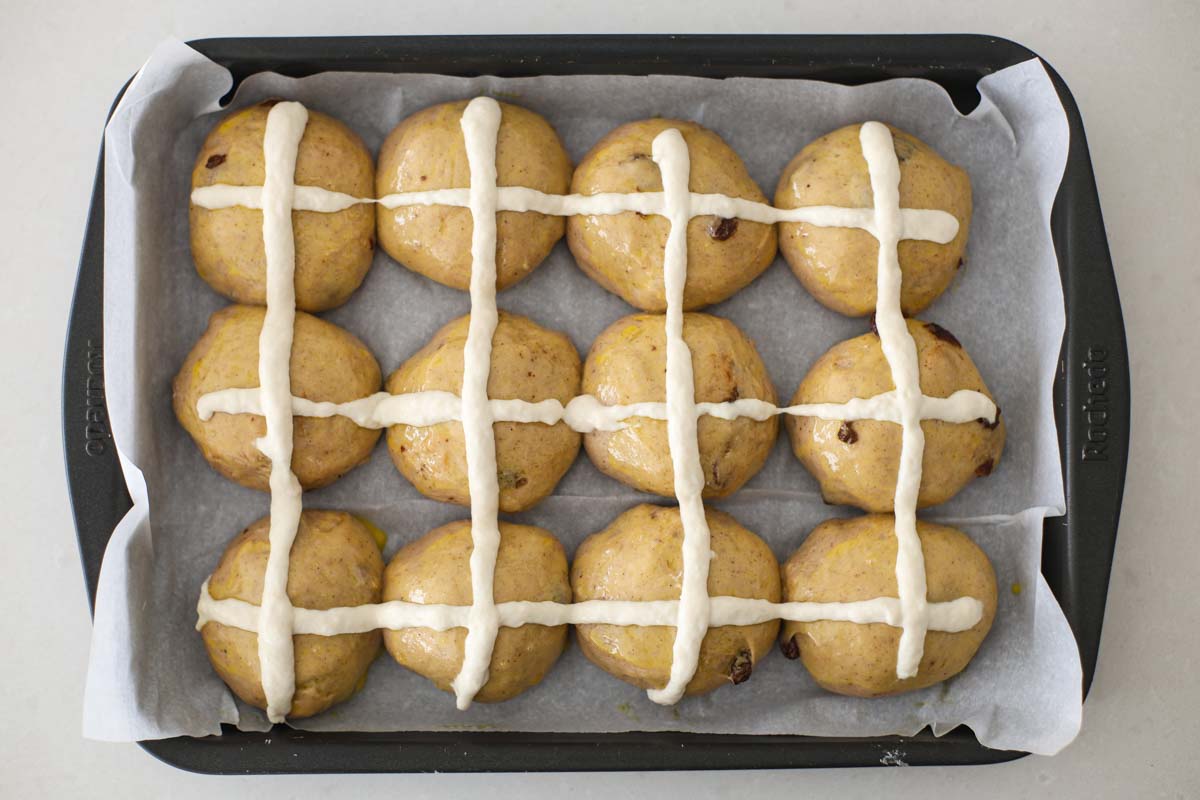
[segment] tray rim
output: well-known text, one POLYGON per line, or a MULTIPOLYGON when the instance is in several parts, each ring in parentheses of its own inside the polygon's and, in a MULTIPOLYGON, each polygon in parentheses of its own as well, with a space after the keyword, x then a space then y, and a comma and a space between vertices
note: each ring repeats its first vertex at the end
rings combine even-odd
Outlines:
MULTIPOLYGON (((312 733, 278 725, 265 735, 223 726, 223 736, 142 741, 138 744, 158 759, 185 770, 208 773, 696 769, 880 765, 891 751, 902 751, 908 764, 984 764, 1013 760, 1027 753, 985 749, 965 727, 936 738, 926 729, 914 737, 847 738, 639 732, 605 734, 453 733, 312 733)), ((1124 327, 1080 112, 1068 87, 1051 65, 1041 58, 1059 94, 1071 131, 1070 151, 1050 221, 1062 277, 1067 324, 1054 396, 1068 513, 1046 520, 1043 568, 1071 624, 1082 654, 1085 698, 1093 676, 1124 481, 1128 449, 1129 379, 1124 327), (1088 471, 1070 454, 1094 431, 1067 410, 1080 407, 1079 379, 1066 369, 1101 340, 1111 381, 1112 460, 1088 471), (1070 537, 1071 527, 1099 532, 1087 549, 1070 537), (1083 260, 1083 251, 1091 271, 1085 276, 1071 265, 1083 260), (1088 561, 1099 570, 1071 569, 1088 561)), ((234 37, 193 40, 186 44, 222 63, 233 60, 230 50, 252 51, 241 56, 303 73, 374 66, 378 71, 431 71, 395 69, 450 49, 470 56, 457 62, 459 74, 480 74, 479 66, 513 67, 504 57, 521 56, 520 67, 550 65, 563 74, 603 68, 635 75, 657 70, 685 74, 762 74, 800 68, 852 71, 838 83, 862 83, 899 76, 883 73, 888 67, 947 86, 953 74, 975 78, 959 87, 969 91, 983 74, 1039 55, 1012 40, 978 34, 694 35, 548 35, 528 36, 234 37), (843 51, 841 59, 780 62, 780 52, 821 50, 843 51), (924 55, 925 61, 886 62, 911 45, 924 55), (551 63, 543 61, 548 46, 576 58, 551 63), (632 51, 638 54, 637 70, 612 69, 632 51)), ((97 471, 72 446, 82 376, 92 377, 90 355, 81 371, 78 345, 84 327, 89 355, 98 347, 102 309, 103 153, 102 145, 81 254, 64 355, 63 394, 64 456, 89 604, 93 605, 100 560, 113 527, 129 506, 119 465, 111 454, 97 471), (97 477, 107 478, 109 493, 97 491, 97 477)), ((123 95, 128 81, 114 99, 109 118, 123 95)))

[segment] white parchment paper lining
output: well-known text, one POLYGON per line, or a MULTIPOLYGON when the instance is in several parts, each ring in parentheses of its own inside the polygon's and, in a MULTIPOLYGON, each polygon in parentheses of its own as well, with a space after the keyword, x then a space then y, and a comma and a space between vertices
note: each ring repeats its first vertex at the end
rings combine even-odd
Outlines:
MULTIPOLYGON (((994 628, 970 667, 961 676, 923 691, 875 701, 846 698, 820 691, 799 665, 774 654, 757 667, 752 681, 665 709, 589 664, 573 645, 544 683, 511 702, 458 712, 451 698, 383 656, 373 665, 365 691, 328 713, 295 724, 313 730, 679 731, 844 736, 915 733, 928 724, 939 734, 966 723, 986 746, 1056 753, 1077 735, 1081 713, 1081 668, 1075 640, 1039 569, 1042 519, 1063 512, 1065 502, 1050 395, 1064 326, 1061 286, 1049 230, 1050 209, 1065 165, 1069 128, 1044 67, 1032 60, 989 76, 979 83, 980 103, 964 117, 936 83, 906 79, 855 87, 796 80, 599 76, 464 79, 432 75, 325 73, 298 80, 271 74, 254 75, 239 86, 232 109, 272 96, 295 99, 346 121, 375 152, 389 130, 406 115, 433 103, 485 94, 527 106, 550 119, 576 162, 609 129, 625 121, 657 115, 693 119, 719 132, 740 155, 769 198, 785 164, 803 145, 832 128, 869 119, 886 120, 917 135, 971 174, 975 203, 967 263, 952 288, 921 316, 953 330, 974 358, 1009 421, 1007 449, 996 473, 922 516, 958 525, 987 551, 997 570, 1002 595, 994 628)), ((232 535, 267 512, 267 496, 228 483, 209 468, 171 413, 170 381, 213 312, 227 304, 197 277, 190 259, 187 219, 190 168, 203 137, 227 110, 218 103, 232 83, 227 71, 175 40, 160 45, 131 86, 105 132, 105 355, 108 414, 135 505, 110 540, 99 581, 83 728, 89 738, 124 740, 219 733, 221 722, 265 730, 264 715, 235 701, 211 669, 194 626, 197 591, 232 535)), ((821 352, 867 327, 818 306, 779 259, 758 281, 710 311, 733 320, 755 340, 780 393, 786 399, 821 352)), ((388 374, 445 323, 468 310, 467 296, 406 271, 380 252, 364 285, 346 305, 324 315, 364 339, 388 374)), ((782 437, 765 469, 734 497, 718 504, 764 538, 782 561, 821 520, 853 510, 827 507, 782 437)), ((605 326, 632 309, 582 275, 562 243, 531 277, 499 295, 499 305, 569 334, 582 354, 605 326)), ((467 516, 467 510, 424 499, 395 471, 382 445, 368 462, 329 488, 305 495, 306 506, 340 508, 366 515, 390 534, 386 555, 437 525, 467 516)), ((582 454, 553 497, 515 519, 555 531, 569 551, 625 509, 647 498, 599 474, 582 454)))

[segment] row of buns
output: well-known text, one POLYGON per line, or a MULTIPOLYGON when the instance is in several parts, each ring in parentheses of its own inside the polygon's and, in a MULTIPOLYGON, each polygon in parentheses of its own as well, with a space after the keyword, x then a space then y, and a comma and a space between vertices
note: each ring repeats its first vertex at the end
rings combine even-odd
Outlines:
MULTIPOLYGON (((583 392, 610 406, 665 401, 665 335, 660 314, 635 314, 615 321, 595 341, 583 364, 569 338, 522 316, 501 312, 492 347, 488 395, 494 399, 568 403, 583 392)), ((524 511, 549 496, 575 460, 582 441, 593 464, 606 474, 640 491, 673 498, 673 475, 666 421, 637 415, 619 429, 577 433, 565 423, 501 421, 494 424, 501 511, 524 511)), ((250 488, 268 490, 269 460, 254 444, 266 429, 262 415, 218 413, 202 420, 197 407, 200 396, 234 386, 258 386, 257 344, 265 313, 262 307, 231 305, 216 313, 174 379, 174 412, 210 464, 224 476, 250 488)), ((432 391, 459 392, 470 315, 448 322, 383 383, 379 364, 359 338, 330 322, 300 311, 296 317, 291 363, 292 393, 309 400, 345 403, 369 397, 384 388, 393 395, 432 391)), ((875 420, 841 421, 805 416, 786 417, 793 451, 819 482, 824 500, 877 512, 892 511, 900 454, 900 429, 894 424, 875 420)), ((749 398, 775 404, 775 388, 752 341, 731 321, 705 313, 689 312, 684 315, 684 339, 692 354, 696 402, 709 404, 749 398)), ((989 474, 1001 458, 1006 431, 1003 419, 964 424, 924 420, 925 444, 919 506, 946 502, 974 478, 989 474)), ((465 437, 458 421, 426 425, 393 424, 387 429, 388 450, 398 470, 426 497, 469 507, 465 437)), ((778 418, 702 416, 697 423, 705 499, 731 496, 761 469, 776 441, 778 418)), ((814 364, 793 395, 791 404, 838 403, 891 391, 891 373, 877 334, 869 333, 836 344, 814 364)), ((326 486, 369 458, 380 434, 343 416, 296 416, 292 469, 305 490, 326 486)), ((956 337, 935 324, 909 320, 926 392, 945 397, 963 389, 989 393, 976 367, 956 337)))
MULTIPOLYGON (((680 131, 689 149, 691 191, 767 203, 738 154, 716 133, 690 121, 656 118, 622 124, 600 140, 574 169, 556 131, 541 115, 503 102, 496 154, 498 186, 523 186, 552 195, 661 192, 661 175, 650 154, 653 137, 669 127, 680 131)), ((360 286, 372 262, 376 244, 403 266, 445 285, 465 291, 470 279, 471 216, 467 208, 438 205, 376 206, 364 202, 336 212, 294 211, 297 307, 313 313, 339 306, 360 286)), ((807 290, 822 304, 847 315, 862 316, 874 311, 877 241, 867 231, 790 222, 772 224, 704 216, 691 219, 687 231, 688 259, 684 309, 697 310, 730 297, 767 269, 779 249, 807 290)), ((376 165, 363 141, 344 124, 320 112, 310 112, 296 163, 294 182, 369 200, 399 193, 468 188, 470 175, 460 123, 466 100, 425 108, 404 119, 383 142, 376 165)), ((669 226, 663 217, 630 211, 612 215, 549 216, 536 212, 501 211, 497 227, 497 289, 505 289, 535 270, 564 235, 579 267, 601 285, 644 312, 666 309, 661 257, 669 226)), ((906 208, 944 209, 959 221, 958 234, 948 244, 904 240, 898 253, 903 274, 902 305, 905 314, 918 314, 948 287, 963 261, 972 209, 968 175, 912 135, 891 130, 901 170, 901 203, 906 208)), ((209 208, 191 204, 191 245, 197 271, 214 289, 236 302, 262 305, 265 297, 265 257, 256 208, 209 208)), ((858 125, 833 131, 804 147, 783 170, 774 199, 778 209, 818 206, 871 207, 870 178, 858 145, 858 125)), ((271 100, 228 115, 206 138, 193 168, 191 187, 262 185, 265 174, 261 143, 271 100)))
MULTIPOLYGON (((986 556, 962 531, 920 521, 918 531, 925 554, 929 600, 936 603, 969 596, 981 602, 982 616, 972 628, 955 633, 928 632, 919 671, 913 678, 899 679, 894 668, 899 628, 824 620, 782 623, 778 620, 709 628, 701 644, 697 670, 686 687, 693 696, 747 681, 777 641, 785 658, 798 659, 823 689, 850 696, 877 697, 915 690, 944 680, 965 669, 988 633, 997 607, 996 577, 986 556)), ((441 526, 401 548, 385 567, 380 553, 386 536, 367 521, 340 511, 305 510, 302 515, 289 566, 288 593, 294 607, 321 610, 392 601, 467 606, 471 601, 471 523, 465 520, 441 526)), ((572 564, 554 534, 538 527, 501 522, 494 594, 496 603, 677 600, 682 527, 677 508, 641 504, 626 511, 578 546, 572 564)), ((708 579, 709 595, 773 601, 844 602, 896 594, 896 542, 891 514, 829 520, 815 528, 781 567, 764 541, 728 514, 706 508, 714 556, 708 579)), ((333 635, 298 634, 294 637, 296 686, 289 717, 307 717, 344 701, 361 689, 382 642, 395 661, 447 692, 462 666, 466 629, 414 627, 333 635)), ((575 624, 576 640, 586 657, 615 678, 648 690, 666 684, 672 661, 673 627, 595 624, 575 624)), ((475 700, 502 703, 541 683, 568 645, 568 625, 527 624, 499 629, 486 681, 475 700)), ((250 704, 265 709, 255 633, 209 620, 200 630, 214 669, 239 697, 250 704)), ((208 583, 213 599, 260 603, 269 521, 263 518, 232 539, 208 583)))

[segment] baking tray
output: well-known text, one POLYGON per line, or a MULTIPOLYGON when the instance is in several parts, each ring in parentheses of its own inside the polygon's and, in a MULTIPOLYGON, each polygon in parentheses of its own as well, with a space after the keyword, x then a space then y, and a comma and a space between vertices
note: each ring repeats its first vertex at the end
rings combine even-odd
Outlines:
MULTIPOLYGON (((236 85, 250 74, 271 70, 296 78, 328 70, 519 76, 554 74, 678 74, 718 78, 736 76, 815 79, 852 85, 906 76, 933 80, 945 88, 960 111, 967 112, 980 102, 976 84, 985 75, 1037 56, 1024 46, 994 36, 956 35, 477 36, 278 38, 222 38, 188 42, 199 52, 230 69, 236 85)), ((394 732, 390 733, 309 732, 278 725, 266 733, 243 732, 226 725, 222 736, 144 741, 140 746, 166 763, 195 772, 228 773, 708 769, 1000 763, 1025 754, 984 748, 963 726, 937 739, 927 729, 914 737, 849 738, 655 733, 394 732)), ((1053 396, 1065 483, 1066 515, 1045 520, 1042 570, 1075 633, 1082 659, 1085 696, 1094 673, 1122 497, 1128 449, 1130 387, 1124 325, 1080 112, 1062 77, 1046 65, 1069 119, 1070 148, 1050 221, 1065 297, 1066 329, 1053 396)), ((131 505, 107 423, 103 381, 103 155, 101 151, 84 238, 64 354, 63 433, 68 483, 89 599, 93 605, 102 555, 113 529, 131 505)))

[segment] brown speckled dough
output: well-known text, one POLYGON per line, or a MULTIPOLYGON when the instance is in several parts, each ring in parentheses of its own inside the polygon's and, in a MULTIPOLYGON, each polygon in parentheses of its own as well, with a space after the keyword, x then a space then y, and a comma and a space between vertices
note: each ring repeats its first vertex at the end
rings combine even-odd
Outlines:
MULTIPOLYGON (((469 166, 460 121, 468 102, 464 100, 429 107, 406 118, 389 134, 380 151, 375 185, 378 198, 392 193, 467 188, 470 183, 469 166)), ((387 208, 380 205, 377 212, 380 244, 389 255, 408 268, 445 285, 464 291, 470 287, 472 222, 469 209, 442 206, 387 208)), ((499 186, 521 186, 552 194, 566 193, 573 166, 554 128, 542 116, 518 106, 500 102, 502 116, 497 140, 496 159, 499 186)), ((507 288, 538 267, 564 233, 564 218, 532 212, 504 212, 497 214, 497 289, 507 288)))
MULTIPOLYGON (((826 690, 852 696, 875 697, 911 691, 943 681, 962 671, 974 656, 991 627, 997 604, 996 578, 986 554, 961 531, 949 527, 918 521, 917 526, 925 561, 929 602, 944 602, 971 596, 983 603, 983 617, 974 627, 959 633, 928 631, 917 676, 900 680, 895 673, 901 630, 881 623, 865 625, 839 621, 785 622, 781 636, 785 653, 795 658, 796 651, 813 678, 826 690)), ((784 599, 788 602, 850 602, 898 595, 894 566, 897 550, 893 516, 889 514, 826 521, 817 527, 783 566, 784 599)))
MULTIPOLYGON (((553 398, 564 404, 580 392, 580 358, 567 336, 547 329, 522 316, 501 312, 492 344, 488 394, 491 399, 518 399, 534 403, 553 398)), ((581 437, 563 422, 550 426, 539 423, 496 422, 494 428, 501 511, 512 513, 529 508, 551 493, 578 454, 581 437)), ((388 428, 388 449, 397 468, 422 494, 441 501, 470 506, 464 434, 460 421, 421 427, 397 425, 388 428)), ((428 343, 391 375, 386 386, 392 394, 437 390, 460 394, 463 375, 463 356, 470 320, 470 314, 444 325, 428 343)))
MULTIPOLYGON (((933 302, 952 282, 964 254, 972 211, 971 184, 965 171, 943 160, 936 152, 915 137, 889 126, 902 173, 899 190, 901 208, 945 210, 956 217, 961 225, 955 239, 944 245, 928 241, 902 240, 897 250, 903 278, 901 303, 904 314, 916 314, 933 302)), ((803 223, 780 223, 780 250, 803 285, 822 304, 845 315, 862 316, 875 310, 878 242, 871 234, 860 229, 821 227, 803 223)), ((868 169, 859 140, 859 123, 832 132, 807 145, 785 168, 775 194, 775 206, 786 209, 822 205, 869 208, 874 204, 868 169)))
MULTIPOLYGON (((901 445, 901 426, 888 422, 861 420, 848 423, 805 417, 789 417, 786 422, 794 453, 819 482, 825 502, 851 505, 873 512, 892 511, 901 445)), ((993 427, 988 419, 961 424, 928 419, 921 424, 926 438, 918 505, 924 507, 946 502, 975 477, 988 475, 1000 460, 1006 433, 1003 415, 993 427)), ((854 398, 866 398, 895 389, 877 334, 870 333, 837 344, 821 357, 804 378, 792 399, 791 404, 841 403, 854 398)), ((947 397, 961 389, 975 390, 992 397, 977 369, 958 340, 939 326, 913 319, 906 322, 917 346, 921 392, 932 397, 947 397)))
MULTIPOLYGON (((472 546, 470 522, 465 520, 439 527, 399 551, 386 568, 383 599, 429 604, 470 605, 473 599, 469 567, 472 546)), ((532 601, 570 602, 571 596, 565 551, 552 534, 540 528, 501 522, 493 595, 495 602, 532 601)), ((567 643, 567 625, 549 626, 527 624, 517 628, 500 628, 489 666, 489 679, 474 698, 481 702, 499 702, 512 698, 541 681, 561 655, 567 643)), ((463 627, 439 632, 424 627, 384 631, 386 649, 399 664, 431 680, 440 690, 452 691, 451 684, 461 668, 467 631, 463 627)))
MULTIPOLYGON (((294 607, 318 610, 380 602, 383 566, 379 543, 362 522, 342 511, 304 510, 289 561, 288 596, 294 607)), ((296 686, 289 717, 294 719, 314 715, 348 698, 364 685, 368 668, 380 650, 380 631, 324 636, 306 634, 293 636, 296 686)), ((209 581, 209 591, 215 600, 233 598, 259 606, 269 549, 269 516, 254 523, 231 541, 209 581)), ((236 695, 248 704, 265 709, 267 702, 262 688, 257 634, 209 621, 201 632, 212 666, 236 695)))
MULTIPOLYGON (((666 356, 664 316, 638 313, 612 323, 595 341, 585 364, 583 392, 597 397, 604 405, 665 401, 665 372, 666 356)), ((751 340, 729 320, 701 313, 687 313, 684 317, 684 339, 692 354, 696 402, 723 402, 745 398, 776 403, 775 389, 751 340)), ((583 437, 589 457, 602 472, 637 489, 670 497, 674 496, 673 464, 669 449, 666 421, 635 417, 620 431, 595 431, 583 437)), ((774 444, 778 430, 777 417, 758 422, 747 417, 725 420, 705 415, 698 420, 700 460, 705 479, 704 498, 719 498, 732 494, 761 469, 774 444)))
MULTIPOLYGON (((577 194, 662 192, 661 173, 651 156, 653 139, 664 130, 676 127, 684 137, 691 159, 689 186, 692 192, 721 194, 766 203, 766 199, 735 152, 717 134, 692 122, 667 119, 652 119, 628 123, 611 131, 587 154, 574 173, 571 191, 577 194)), ((670 225, 665 217, 629 212, 613 215, 572 216, 567 222, 568 245, 581 268, 598 283, 643 311, 664 311, 666 306, 662 259, 670 225)), ((776 251, 775 226, 739 220, 724 220, 712 216, 691 218, 687 231, 688 262, 683 307, 692 311, 728 298, 754 280, 773 261, 776 251)))
MULTIPOLYGON (((575 603, 595 599, 649 601, 679 599, 682 568, 682 525, 678 508, 642 504, 624 512, 605 529, 586 539, 577 550, 570 574, 575 603)), ((780 597, 780 576, 777 561, 766 543, 725 513, 706 508, 713 557, 706 586, 710 595, 762 599, 777 603, 780 597)), ((664 687, 669 679, 675 633, 673 626, 576 625, 578 641, 587 658, 615 677, 645 689, 664 687)), ((704 694, 728 683, 741 683, 749 678, 754 666, 770 650, 779 629, 778 619, 754 625, 711 627, 702 641, 698 669, 685 690, 688 695, 704 694)))
MULTIPOLYGON (((203 394, 228 388, 252 388, 260 386, 258 370, 259 340, 265 312, 263 307, 231 305, 213 314, 206 331, 189 354, 174 381, 173 400, 175 414, 213 468, 238 484, 267 492, 271 462, 256 447, 255 440, 265 434, 265 420, 261 415, 216 413, 206 422, 199 419, 195 405, 203 394)), ((314 401, 349 402, 378 392, 381 381, 380 366, 358 338, 333 324, 302 312, 296 314, 290 366, 292 394, 314 401)), ((369 457, 381 431, 368 430, 343 417, 317 418, 294 416, 292 469, 305 490, 327 485, 369 457)))
MULTIPOLYGON (((321 311, 343 304, 362 282, 373 260, 376 216, 370 204, 360 204, 335 213, 296 211, 292 213, 296 258, 295 281, 297 307, 307 311, 321 311)), ((238 207, 208 210, 191 204, 189 211, 192 253, 198 273, 215 290, 239 303, 265 304, 265 260, 261 210, 238 207)), ((335 119, 310 109, 296 164, 296 185, 316 186, 358 197, 371 197, 374 171, 371 155, 355 133, 335 119)), ((228 115, 210 132, 197 157, 190 182, 193 188, 221 184, 240 186, 262 185, 265 177, 262 143, 271 100, 228 115)))

